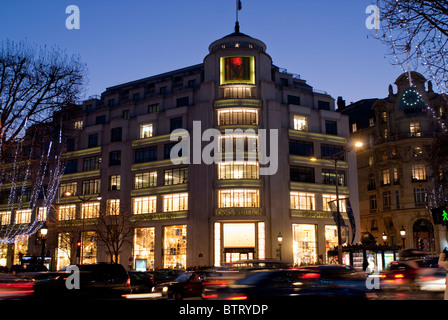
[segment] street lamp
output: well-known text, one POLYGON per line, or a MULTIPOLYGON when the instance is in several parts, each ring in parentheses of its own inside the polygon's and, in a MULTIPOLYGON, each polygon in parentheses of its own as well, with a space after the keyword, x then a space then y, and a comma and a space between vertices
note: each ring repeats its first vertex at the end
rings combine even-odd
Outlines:
POLYGON ((383 231, 382 238, 384 242, 385 244, 386 242, 388 237, 387 236, 383 231))
POLYGON ((406 232, 403 226, 402 225, 400 232, 400 234, 402 238, 402 249, 405 249, 405 240, 406 232))
MULTIPOLYGON (((339 199, 339 183, 337 167, 338 161, 342 159, 347 153, 355 149, 361 148, 364 144, 360 141, 356 141, 353 145, 347 148, 343 148, 342 150, 332 155, 322 158, 327 159, 334 161, 334 167, 336 191, 336 210, 337 224, 338 246, 338 263, 342 265, 342 248, 341 225, 341 221, 342 219, 340 210, 339 199)), ((309 158, 312 161, 317 161, 317 157, 313 156, 309 158)))
POLYGON ((48 232, 48 228, 46 224, 46 222, 44 222, 40 230, 42 247, 41 250, 41 264, 44 265, 45 257, 45 248, 46 236, 48 232))
POLYGON ((282 245, 283 237, 280 231, 277 237, 279 249, 278 248, 279 252, 279 260, 282 260, 282 256, 281 247, 282 245))

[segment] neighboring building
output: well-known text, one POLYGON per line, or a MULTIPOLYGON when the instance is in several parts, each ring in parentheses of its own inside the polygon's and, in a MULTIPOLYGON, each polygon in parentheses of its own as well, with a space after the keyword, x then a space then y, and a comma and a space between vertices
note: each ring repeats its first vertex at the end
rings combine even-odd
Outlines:
MULTIPOLYGON (((48 236, 53 246, 55 269, 79 261, 83 263, 110 260, 110 254, 97 226, 101 216, 126 217, 122 222, 132 229, 127 241, 119 250, 119 262, 131 268, 168 268, 213 265, 244 259, 279 258, 278 234, 282 234, 281 258, 294 264, 327 262, 326 252, 337 244, 336 224, 327 202, 335 199, 335 180, 340 181, 339 192, 342 198, 350 197, 356 223, 355 242, 359 241, 359 211, 355 153, 349 152, 344 161, 339 161, 337 179, 333 161, 323 159, 343 150, 349 143, 348 117, 335 111, 334 99, 326 93, 315 90, 299 77, 273 65, 264 43, 237 31, 212 43, 204 63, 108 88, 101 96, 84 101, 81 114, 73 116, 75 134, 67 139, 66 167, 48 236), (197 151, 206 153, 210 142, 204 137, 201 145, 196 144, 205 130, 212 128, 219 130, 240 129, 244 132, 219 136, 217 156, 230 155, 235 161, 208 164, 195 156, 197 151), (190 163, 174 165, 170 158, 171 149, 178 142, 169 140, 174 129, 186 129, 191 137, 190 163), (251 155, 262 150, 261 128, 267 131, 267 155, 271 161, 267 165, 251 155), (277 171, 272 175, 262 175, 262 170, 269 167, 277 171), (239 151, 243 151, 244 159, 234 159, 239 151), (75 254, 78 241, 80 246, 78 259, 75 254), (228 149, 228 141, 233 141, 234 149, 228 149), (200 132, 195 131, 199 123, 192 121, 200 121, 200 132), (312 155, 319 160, 310 161, 312 155)), ((117 230, 120 223, 114 222, 107 230, 117 230)))
POLYGON ((389 94, 385 99, 368 99, 359 101, 339 110, 342 114, 350 116, 351 138, 363 141, 366 147, 357 154, 358 160, 359 201, 362 233, 371 233, 377 240, 378 244, 384 243, 383 235, 387 236, 387 244, 403 246, 407 248, 417 248, 430 252, 440 252, 447 244, 446 228, 434 224, 429 210, 427 193, 432 191, 428 181, 433 173, 427 156, 434 139, 442 135, 447 112, 446 99, 441 95, 433 92, 432 85, 419 73, 411 72, 412 82, 411 86, 407 73, 400 75, 395 82, 397 89, 396 94, 390 85, 389 94), (399 233, 405 230, 405 239, 399 233))

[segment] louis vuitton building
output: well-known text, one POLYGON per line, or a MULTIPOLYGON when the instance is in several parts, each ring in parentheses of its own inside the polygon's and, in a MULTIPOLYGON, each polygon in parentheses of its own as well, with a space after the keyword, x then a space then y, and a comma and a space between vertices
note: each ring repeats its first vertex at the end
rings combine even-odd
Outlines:
MULTIPOLYGON (((219 265, 242 259, 280 259, 299 265, 327 262, 327 251, 338 244, 337 228, 328 202, 336 199, 336 182, 339 182, 339 198, 350 198, 356 222, 359 226, 359 218, 356 156, 353 151, 346 153, 337 164, 337 174, 331 156, 350 147, 348 116, 335 111, 334 99, 325 92, 316 90, 300 77, 274 65, 264 43, 240 32, 238 26, 235 32, 212 43, 209 47, 209 53, 200 64, 107 88, 105 92, 84 102, 80 112, 73 119, 74 134, 67 138, 66 166, 48 235, 55 269, 74 262, 88 263, 110 260, 113 255, 111 238, 121 239, 115 251, 119 262, 131 268, 144 269, 219 265), (190 138, 187 151, 181 154, 182 163, 174 164, 170 153, 178 142, 171 139, 171 132, 182 128, 190 138), (212 128, 222 133, 215 142, 214 157, 227 160, 208 163, 196 155, 210 154, 208 147, 213 139, 202 133, 212 128), (262 128, 266 134, 263 140, 258 136, 262 128), (278 235, 282 237, 280 249, 278 235)), ((343 230, 344 239, 359 241, 359 228, 350 228, 348 222, 343 230)), ((342 216, 346 207, 341 206, 342 216)))

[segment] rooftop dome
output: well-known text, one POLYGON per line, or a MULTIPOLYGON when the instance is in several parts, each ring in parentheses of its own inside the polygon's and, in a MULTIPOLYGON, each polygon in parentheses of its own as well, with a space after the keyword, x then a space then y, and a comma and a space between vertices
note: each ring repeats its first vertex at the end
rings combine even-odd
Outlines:
POLYGON ((210 53, 214 52, 218 50, 229 48, 243 48, 254 49, 258 50, 262 52, 266 52, 266 45, 261 41, 257 39, 251 37, 245 34, 240 32, 239 28, 239 24, 240 23, 236 22, 235 27, 235 32, 232 33, 220 39, 213 42, 209 47, 209 51, 210 53))

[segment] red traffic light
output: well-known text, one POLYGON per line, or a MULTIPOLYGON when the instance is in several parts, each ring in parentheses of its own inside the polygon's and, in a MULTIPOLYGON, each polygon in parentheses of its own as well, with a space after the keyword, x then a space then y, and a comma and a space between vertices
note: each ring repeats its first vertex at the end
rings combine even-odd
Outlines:
POLYGON ((81 247, 81 241, 78 241, 77 243, 77 247, 81 247))

